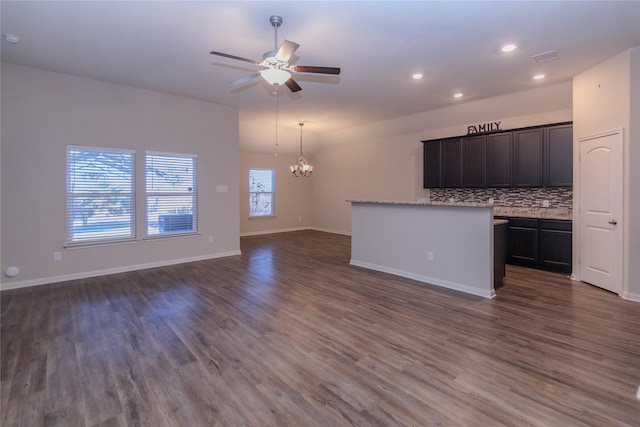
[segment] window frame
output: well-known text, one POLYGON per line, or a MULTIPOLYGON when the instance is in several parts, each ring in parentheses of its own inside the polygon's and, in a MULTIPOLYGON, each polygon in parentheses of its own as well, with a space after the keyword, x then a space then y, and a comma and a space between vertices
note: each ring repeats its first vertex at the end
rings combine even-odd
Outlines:
POLYGON ((137 239, 136 220, 137 216, 136 207, 136 150, 105 147, 70 145, 65 145, 66 203, 66 242, 65 247, 70 248, 86 246, 106 245, 111 244, 135 241, 137 239), (71 151, 76 151, 100 153, 111 153, 131 156, 130 160, 131 172, 130 170, 129 192, 122 193, 118 191, 102 192, 91 191, 81 192, 77 192, 71 189, 72 183, 76 180, 72 180, 71 151), (78 198, 104 198, 113 197, 116 195, 120 198, 124 196, 129 197, 129 225, 130 233, 126 236, 97 237, 81 239, 74 239, 74 222, 77 217, 73 208, 74 200, 78 198))
POLYGON ((276 184, 276 170, 269 168, 249 168, 248 175, 248 200, 249 204, 248 209, 248 219, 265 218, 272 218, 276 216, 276 205, 275 200, 276 190, 275 192, 276 184), (266 171, 270 172, 271 176, 271 191, 251 191, 251 180, 253 171, 266 171), (270 202, 271 208, 269 214, 261 215, 252 215, 252 196, 259 194, 266 194, 270 194, 270 202))
MULTIPOLYGON (((198 156, 195 154, 161 152, 159 151, 145 150, 144 155, 144 193, 145 207, 144 211, 145 231, 145 239, 154 239, 171 238, 195 235, 199 234, 199 214, 198 209, 199 205, 198 176, 198 156), (149 191, 147 169, 148 171, 148 160, 150 156, 172 158, 191 159, 193 163, 191 175, 192 179, 191 191, 187 193, 175 191, 149 191), (150 219, 149 212, 150 206, 149 201, 151 197, 184 197, 188 195, 191 199, 191 228, 186 230, 179 229, 168 232, 159 232, 150 234, 150 219)), ((158 231, 160 228, 159 219, 158 221, 158 231)))

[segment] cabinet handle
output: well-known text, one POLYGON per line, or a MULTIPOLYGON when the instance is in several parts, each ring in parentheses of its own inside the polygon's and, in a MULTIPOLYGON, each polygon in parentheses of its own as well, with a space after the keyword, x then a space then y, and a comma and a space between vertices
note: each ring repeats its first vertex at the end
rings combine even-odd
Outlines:
POLYGON ((612 225, 616 225, 617 223, 618 222, 614 219, 612 219, 607 222, 612 225))

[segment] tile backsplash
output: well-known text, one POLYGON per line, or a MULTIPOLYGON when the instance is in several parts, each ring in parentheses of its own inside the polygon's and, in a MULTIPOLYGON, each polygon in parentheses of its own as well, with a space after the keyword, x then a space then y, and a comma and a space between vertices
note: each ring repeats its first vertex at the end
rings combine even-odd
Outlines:
POLYGON ((573 194, 572 189, 566 188, 489 188, 485 189, 459 188, 452 188, 446 189, 432 188, 430 191, 430 201, 437 202, 447 202, 452 199, 457 202, 464 202, 487 203, 492 199, 495 206, 526 208, 550 208, 572 210, 573 194), (547 207, 545 201, 549 201, 547 207))

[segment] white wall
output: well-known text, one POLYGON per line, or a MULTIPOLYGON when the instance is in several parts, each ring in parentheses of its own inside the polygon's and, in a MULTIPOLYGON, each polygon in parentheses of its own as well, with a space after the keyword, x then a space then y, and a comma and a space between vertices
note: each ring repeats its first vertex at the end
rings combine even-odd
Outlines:
POLYGON ((501 121, 501 129, 510 129, 572 120, 571 104, 572 100, 572 82, 567 82, 502 96, 460 104, 450 107, 324 135, 321 148, 314 156, 315 173, 312 184, 313 228, 347 234, 351 233, 350 204, 344 201, 350 199, 383 200, 414 200, 428 195, 422 184, 423 157, 422 140, 466 134, 468 125, 497 121, 501 121))
MULTIPOLYGON (((623 154, 624 158, 624 220, 623 297, 640 301, 640 266, 637 261, 640 257, 640 224, 637 220, 640 216, 640 148, 640 46, 619 54, 574 77, 573 89, 574 119, 574 142, 579 138, 617 129, 623 128, 624 142, 623 154)), ((574 221, 578 223, 577 209, 579 202, 580 183, 578 179, 578 161, 577 156, 574 160, 574 221)), ((578 266, 579 246, 579 234, 578 239, 574 239, 574 266, 578 266)), ((574 154, 579 153, 577 144, 574 148, 574 154)))
POLYGON ((351 264, 389 273, 487 298, 494 297, 494 230, 492 209, 488 207, 432 206, 428 205, 364 203, 353 202, 351 210, 353 216, 352 233, 351 264))
POLYGON ((67 279, 239 253, 239 208, 238 171, 239 155, 237 110, 224 106, 26 67, 2 63, 2 113, 1 190, 2 210, 1 219, 2 271, 9 266, 17 266, 21 273, 13 279, 2 277, 2 289, 59 281, 67 279), (139 240, 134 243, 66 249, 66 207, 65 146, 77 145, 134 149, 136 154, 137 225, 139 240), (144 150, 194 154, 198 155, 199 205, 199 235, 190 237, 142 240, 144 225, 144 150), (61 262, 53 262, 53 251, 62 252, 61 262), (216 185, 227 185, 228 192, 216 192, 216 185), (213 243, 209 243, 208 236, 213 236, 213 243))
MULTIPOLYGON (((315 176, 315 171, 311 177, 295 177, 291 174, 289 166, 296 163, 298 156, 269 154, 250 152, 240 152, 240 174, 239 178, 240 192, 240 229, 241 235, 252 235, 272 232, 291 231, 310 228, 311 222, 311 183, 315 176), (275 216, 262 218, 249 218, 249 207, 248 174, 250 168, 265 169, 275 169, 275 216)), ((313 165, 312 159, 308 158, 309 163, 313 165)))

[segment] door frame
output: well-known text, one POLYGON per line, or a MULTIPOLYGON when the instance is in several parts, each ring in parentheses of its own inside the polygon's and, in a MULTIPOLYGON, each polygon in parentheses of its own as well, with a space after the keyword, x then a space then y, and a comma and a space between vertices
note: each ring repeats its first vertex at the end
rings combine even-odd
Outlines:
POLYGON ((628 240, 624 236, 624 230, 628 230, 626 222, 628 221, 627 208, 627 201, 625 193, 626 182, 625 145, 625 141, 624 128, 618 128, 611 130, 597 133, 575 138, 574 154, 573 219, 574 226, 573 229, 573 270, 570 279, 580 281, 581 234, 581 208, 582 204, 580 197, 581 188, 580 175, 581 171, 580 165, 581 143, 585 141, 618 134, 620 138, 620 147, 622 159, 621 164, 622 201, 621 212, 622 219, 620 225, 622 227, 621 256, 621 291, 618 295, 626 299, 628 296, 628 284, 626 278, 626 257, 628 240))

